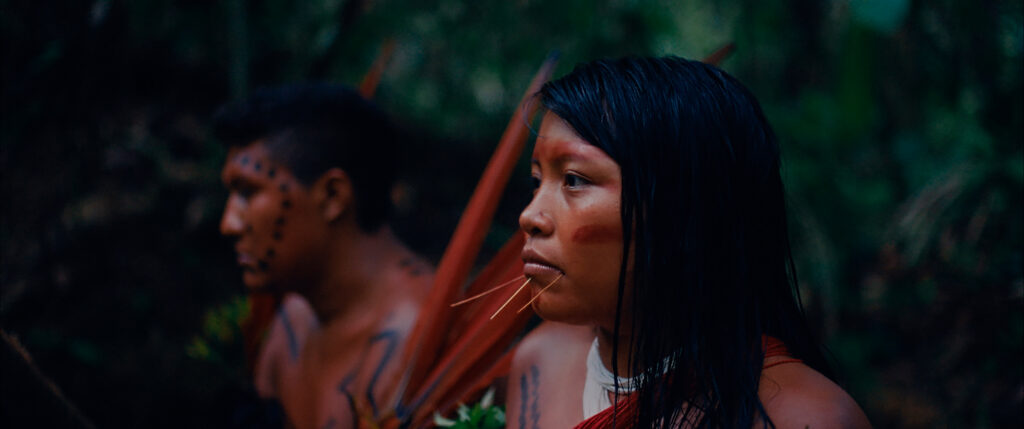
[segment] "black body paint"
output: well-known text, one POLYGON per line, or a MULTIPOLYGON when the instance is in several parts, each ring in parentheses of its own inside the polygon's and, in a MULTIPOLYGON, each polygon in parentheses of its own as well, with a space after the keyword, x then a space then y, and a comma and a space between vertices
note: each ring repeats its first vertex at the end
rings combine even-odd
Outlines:
POLYGON ((349 386, 353 383, 358 372, 358 367, 345 376, 339 384, 338 387, 339 392, 345 396, 352 415, 352 428, 359 428, 358 414, 356 408, 356 402, 354 397, 349 390, 349 386))
POLYGON ((266 257, 269 258, 273 258, 275 255, 276 254, 275 249, 271 248, 266 251, 266 257))
POLYGON ((535 364, 529 368, 530 377, 529 381, 525 373, 520 376, 520 396, 519 425, 519 429, 527 429, 527 412, 529 408, 531 425, 530 428, 535 429, 539 429, 539 414, 538 401, 539 395, 538 391, 539 381, 539 370, 535 364))
POLYGON ((288 209, 291 207, 291 203, 290 200, 284 200, 282 203, 282 208, 284 209, 288 209))
POLYGON ((267 271, 269 267, 268 262, 262 259, 257 261, 258 268, 262 271, 267 271))
POLYGON ((283 217, 278 217, 275 221, 275 225, 278 226, 283 226, 285 222, 285 218, 283 217))
POLYGON ((282 239, 282 235, 281 232, 277 231, 276 231, 274 232, 273 233, 273 238, 275 241, 279 241, 282 239))
POLYGON ((239 163, 243 166, 244 166, 248 165, 249 161, 249 157, 246 155, 247 156, 242 156, 239 161, 239 163))
POLYGON ((295 362, 299 355, 299 344, 293 328, 288 317, 284 305, 279 308, 278 314, 285 332, 288 343, 289 357, 291 362, 295 362))
POLYGON ((338 390, 343 393, 346 393, 348 390, 348 388, 355 379, 357 372, 356 370, 353 370, 342 379, 338 386, 338 390))
POLYGON ((381 341, 386 341, 387 343, 384 355, 381 359, 371 379, 366 392, 367 396, 375 417, 379 414, 376 402, 373 395, 373 391, 376 383, 383 372, 386 365, 390 360, 396 349, 399 341, 399 336, 397 331, 393 330, 387 330, 371 338, 368 349, 375 343, 381 341))
POLYGON ((276 168, 271 167, 270 169, 269 167, 267 174, 270 179, 274 178, 276 174, 276 168))
POLYGON ((256 172, 258 172, 261 170, 262 166, 262 164, 258 161, 256 161, 253 167, 256 172))
POLYGON ((386 342, 384 353, 376 367, 366 389, 365 395, 375 418, 379 416, 379 410, 373 393, 376 385, 386 366, 394 355, 400 339, 398 331, 392 330, 387 330, 381 332, 370 338, 364 350, 361 358, 359 364, 348 373, 338 385, 338 391, 343 394, 348 398, 354 418, 354 427, 358 427, 357 411, 355 405, 355 400, 349 388, 366 363, 367 358, 374 344, 382 341, 386 342))

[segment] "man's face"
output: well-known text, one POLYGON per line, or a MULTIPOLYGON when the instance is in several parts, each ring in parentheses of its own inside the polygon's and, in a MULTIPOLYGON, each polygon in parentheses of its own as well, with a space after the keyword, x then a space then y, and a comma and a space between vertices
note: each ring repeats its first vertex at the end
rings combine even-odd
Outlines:
POLYGON ((319 228, 325 224, 317 209, 312 193, 295 178, 287 167, 274 161, 263 143, 257 141, 247 146, 232 148, 222 171, 222 181, 230 192, 220 225, 221 234, 236 239, 237 260, 243 271, 243 283, 253 291, 290 290, 294 284, 310 273, 309 266, 324 243, 326 235, 319 228))

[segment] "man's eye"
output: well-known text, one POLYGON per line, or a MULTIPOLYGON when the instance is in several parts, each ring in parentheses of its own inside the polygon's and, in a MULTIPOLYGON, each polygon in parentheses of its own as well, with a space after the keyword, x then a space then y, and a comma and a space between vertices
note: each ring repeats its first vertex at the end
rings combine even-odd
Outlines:
POLYGON ((577 175, 571 173, 565 174, 565 185, 568 187, 573 188, 588 184, 591 182, 577 175))
POLYGON ((245 199, 249 199, 256 192, 256 188, 237 179, 233 180, 229 183, 229 189, 236 194, 241 197, 245 199))

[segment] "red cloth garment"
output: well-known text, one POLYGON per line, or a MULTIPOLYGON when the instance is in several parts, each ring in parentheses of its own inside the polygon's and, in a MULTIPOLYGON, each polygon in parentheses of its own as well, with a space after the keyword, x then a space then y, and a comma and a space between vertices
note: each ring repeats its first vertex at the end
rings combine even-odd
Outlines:
MULTIPOLYGON (((634 420, 638 411, 637 394, 628 395, 613 406, 608 408, 576 425, 574 429, 622 429, 629 428, 634 420)), ((765 359, 780 356, 790 357, 788 350, 783 342, 771 336, 763 335, 762 340, 765 359)), ((801 362, 800 359, 790 358, 762 366, 762 370, 782 364, 801 362)))

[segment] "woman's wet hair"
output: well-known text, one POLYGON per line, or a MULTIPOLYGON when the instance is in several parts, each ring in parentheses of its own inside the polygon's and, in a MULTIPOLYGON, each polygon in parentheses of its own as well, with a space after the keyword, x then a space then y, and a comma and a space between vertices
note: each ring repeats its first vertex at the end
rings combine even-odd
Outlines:
MULTIPOLYGON (((620 165, 622 176, 623 263, 620 272, 613 350, 628 346, 631 372, 639 375, 637 427, 670 427, 683 421, 700 422, 699 427, 749 428, 758 419, 772 426, 757 395, 763 357, 762 334, 782 339, 793 355, 824 374, 830 372, 805 322, 798 293, 788 238, 778 142, 754 96, 734 78, 714 66, 676 57, 605 60, 578 65, 571 73, 542 87, 539 98, 547 109, 567 122, 582 139, 603 150, 620 165), (631 330, 633 344, 619 344, 620 330, 631 330), (626 284, 633 284, 632 303, 623 300, 626 284), (635 268, 630 274, 625 270, 631 248, 635 268)), ((611 368, 620 375, 626 368, 611 368)))
POLYGON ((398 131, 384 112, 350 88, 325 83, 307 83, 260 90, 244 101, 225 105, 214 116, 214 130, 217 138, 231 146, 244 146, 263 140, 275 161, 283 163, 302 184, 309 186, 330 168, 342 168, 351 179, 355 195, 357 223, 365 231, 374 231, 386 222, 391 212, 391 191, 396 175, 396 152, 398 131))

